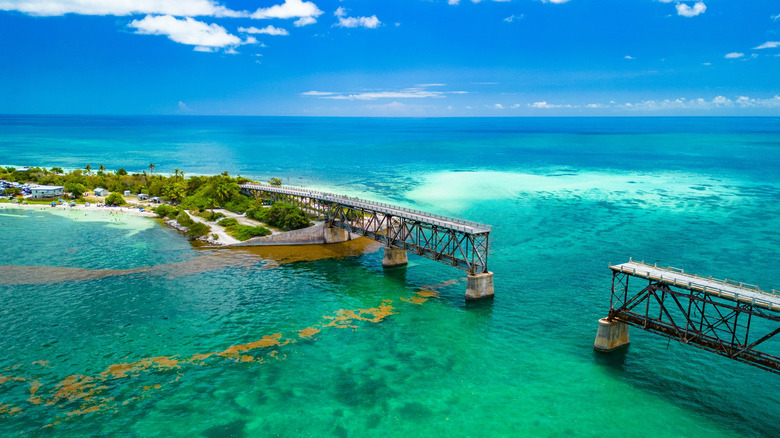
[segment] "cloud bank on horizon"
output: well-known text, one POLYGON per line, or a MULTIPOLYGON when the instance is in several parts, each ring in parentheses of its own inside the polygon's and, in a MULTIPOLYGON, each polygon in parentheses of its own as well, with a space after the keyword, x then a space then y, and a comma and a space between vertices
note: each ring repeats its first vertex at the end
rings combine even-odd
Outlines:
POLYGON ((121 66, 133 99, 100 102, 99 96, 85 96, 82 112, 111 112, 123 106, 131 112, 175 113, 186 107, 187 113, 334 115, 603 115, 647 113, 680 114, 743 114, 780 115, 780 85, 771 79, 780 75, 780 6, 771 0, 734 4, 705 0, 604 0, 599 8, 583 0, 402 0, 388 4, 359 2, 352 0, 0 0, 0 37, 26 50, 0 50, 11 69, 0 75, 11 97, 0 109, 5 112, 58 112, 68 95, 54 84, 84 89, 97 83, 121 96, 119 86, 103 78, 121 66), (38 64, 46 64, 53 23, 65 55, 74 64, 69 84, 38 64), (123 52, 144 53, 166 77, 120 58, 123 52), (105 57, 89 58, 77 48, 87 44, 105 57), (20 78, 31 73, 40 80, 19 88, 20 78), (81 35, 85 24, 99 36, 87 41, 81 35), (80 82, 74 65, 89 65, 80 82), (169 81, 163 93, 154 80, 169 81), (190 48, 191 56, 183 55, 175 46, 190 48))

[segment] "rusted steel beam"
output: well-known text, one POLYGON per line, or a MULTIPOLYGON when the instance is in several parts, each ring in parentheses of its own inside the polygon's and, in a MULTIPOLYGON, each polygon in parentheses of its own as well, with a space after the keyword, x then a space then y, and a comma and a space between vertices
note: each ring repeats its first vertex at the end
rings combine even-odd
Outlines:
POLYGON ((634 294, 628 295, 628 280, 632 273, 613 272, 610 305, 609 320, 622 322, 727 357, 776 373, 780 373, 780 353, 761 351, 756 348, 780 333, 780 326, 775 329, 770 326, 780 324, 780 312, 739 301, 732 301, 714 295, 682 288, 676 288, 665 282, 650 280, 648 285, 634 294), (744 326, 738 323, 746 320, 744 326))

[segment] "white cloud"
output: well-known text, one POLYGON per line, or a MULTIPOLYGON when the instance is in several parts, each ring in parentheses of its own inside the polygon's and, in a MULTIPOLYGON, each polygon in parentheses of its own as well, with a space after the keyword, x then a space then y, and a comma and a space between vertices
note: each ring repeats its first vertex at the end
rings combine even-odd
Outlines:
POLYGON ((265 34, 275 36, 285 36, 290 34, 286 29, 274 27, 270 25, 266 27, 259 29, 255 27, 243 28, 245 27, 239 27, 238 30, 239 32, 253 34, 265 34))
POLYGON ((780 14, 776 14, 778 15, 774 15, 770 17, 773 21, 777 21, 780 20, 780 14))
POLYGON ((625 58, 623 59, 632 60, 637 59, 632 56, 628 55, 627 55, 623 57, 625 58))
POLYGON ((351 28, 363 27, 366 28, 377 28, 381 23, 375 15, 368 17, 363 16, 361 17, 346 17, 347 11, 343 7, 339 7, 333 14, 338 18, 338 23, 333 25, 338 27, 351 28))
POLYGON ((521 105, 519 104, 514 104, 510 107, 513 109, 517 109, 521 107, 521 105))
POLYGON ((183 44, 196 46, 195 51, 214 51, 218 48, 234 47, 240 44, 250 44, 256 42, 255 38, 250 38, 243 42, 240 38, 227 32, 224 28, 216 24, 208 24, 189 17, 178 19, 169 15, 162 16, 147 16, 140 20, 133 20, 128 26, 136 29, 136 33, 150 35, 164 35, 175 42, 183 44))
POLYGON ((735 59, 739 58, 744 57, 744 53, 734 52, 730 52, 732 53, 727 53, 724 57, 724 58, 729 59, 735 59))
POLYGON ((178 107, 180 111, 189 111, 190 109, 187 105, 187 104, 182 101, 179 101, 178 103, 178 107))
POLYGON ((562 4, 567 2, 570 0, 542 0, 544 4, 545 3, 562 4))
POLYGON ((758 50, 762 49, 775 48, 780 47, 780 41, 768 41, 764 43, 754 48, 754 49, 758 50))
POLYGON ((723 105, 730 104, 731 100, 723 96, 716 96, 712 101, 714 104, 719 105, 723 105))
POLYGON ((346 100, 366 100, 389 99, 407 99, 430 98, 444 98, 448 94, 466 94, 466 92, 458 91, 447 92, 443 91, 434 91, 426 90, 419 88, 409 88, 398 91, 371 91, 356 93, 335 92, 313 91, 309 91, 301 93, 302 96, 309 96, 323 99, 346 100))
POLYGON ((181 17, 190 16, 239 17, 246 16, 246 12, 240 12, 231 10, 210 0, 189 0, 185 1, 175 0, 44 0, 40 1, 32 0, 0 0, 0 10, 16 11, 31 15, 42 16, 59 16, 72 13, 83 15, 104 15, 123 16, 137 14, 168 15, 181 17))
POLYGON ((315 18, 324 13, 314 3, 301 0, 285 0, 283 4, 279 5, 275 5, 268 8, 260 8, 251 14, 251 18, 259 19, 278 18, 282 19, 297 18, 306 18, 308 17, 315 18))
POLYGON ((579 108, 579 105, 565 104, 549 104, 545 101, 539 101, 532 104, 528 104, 528 107, 532 108, 541 109, 567 108, 579 108))
POLYGON ((308 96, 313 96, 318 97, 325 96, 329 96, 337 94, 338 93, 331 92, 311 91, 307 91, 309 92, 305 92, 301 93, 301 95, 308 96))
POLYGON ((524 18, 524 14, 516 15, 512 15, 503 19, 503 21, 504 21, 508 23, 512 23, 513 21, 520 20, 524 18))
POLYGON ((534 104, 529 104, 529 107, 534 108, 552 108, 555 106, 550 105, 545 101, 541 101, 537 102, 532 103, 534 104))
POLYGON ((497 109, 501 110, 499 109, 504 109, 504 106, 502 104, 498 103, 494 105, 493 108, 497 109))
POLYGON ((294 22, 295 27, 301 27, 312 24, 316 23, 318 21, 313 17, 302 17, 294 22))
POLYGON ((460 0, 448 0, 448 4, 451 5, 458 5, 460 2, 460 0))
POLYGON ((678 3, 675 5, 678 15, 685 17, 692 17, 696 16, 705 12, 707 7, 703 2, 700 1, 696 3, 692 7, 684 3, 678 3))
POLYGON ((705 111, 729 108, 735 109, 756 108, 780 108, 780 95, 775 96, 767 99, 757 98, 750 98, 746 96, 739 96, 735 99, 730 99, 724 96, 717 96, 710 100, 702 98, 687 99, 685 98, 658 100, 648 100, 635 103, 628 103, 621 105, 615 105, 614 108, 635 111, 654 111, 677 110, 694 110, 705 111))

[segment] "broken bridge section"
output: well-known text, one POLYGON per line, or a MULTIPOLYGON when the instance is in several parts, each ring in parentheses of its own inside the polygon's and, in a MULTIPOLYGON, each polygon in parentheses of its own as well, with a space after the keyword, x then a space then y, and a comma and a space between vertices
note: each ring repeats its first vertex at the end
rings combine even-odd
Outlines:
POLYGON ((609 266, 613 273, 609 316, 601 320, 594 348, 601 351, 611 351, 628 344, 628 325, 636 327, 776 373, 780 373, 780 337, 776 337, 780 331, 780 290, 765 291, 754 285, 723 279, 694 275, 677 268, 657 266, 631 260, 626 263, 609 266))

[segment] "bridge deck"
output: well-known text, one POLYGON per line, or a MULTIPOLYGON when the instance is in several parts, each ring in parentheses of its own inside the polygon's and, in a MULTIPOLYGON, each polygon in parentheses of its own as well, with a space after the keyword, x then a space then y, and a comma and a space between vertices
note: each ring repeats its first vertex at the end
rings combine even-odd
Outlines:
POLYGON ((242 184, 241 187, 247 189, 278 193, 328 202, 334 202, 346 206, 371 210, 396 217, 402 217, 407 219, 451 229, 474 235, 487 233, 491 232, 492 227, 488 225, 456 218, 439 215, 392 205, 310 190, 303 188, 285 187, 251 184, 242 184))
POLYGON ((631 260, 626 263, 610 266, 611 270, 651 280, 658 281, 693 291, 702 292, 720 297, 731 301, 752 303, 774 311, 780 311, 780 292, 774 290, 770 292, 761 290, 756 286, 729 280, 722 280, 704 277, 693 274, 685 273, 682 269, 660 267, 631 260))

